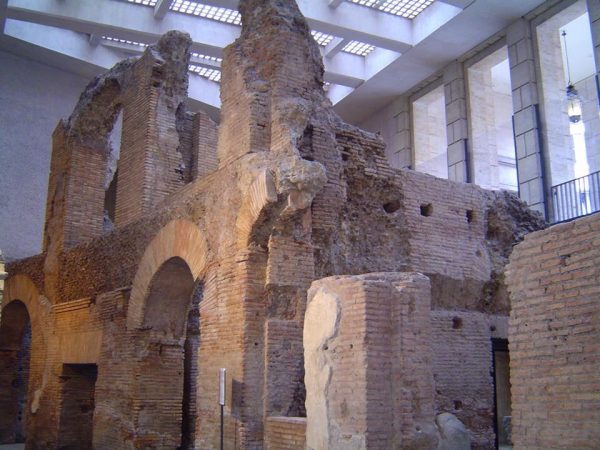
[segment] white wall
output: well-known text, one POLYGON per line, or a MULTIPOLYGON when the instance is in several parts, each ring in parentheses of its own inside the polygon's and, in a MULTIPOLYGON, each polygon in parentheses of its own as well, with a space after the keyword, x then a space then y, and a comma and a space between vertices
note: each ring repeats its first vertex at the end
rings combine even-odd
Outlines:
POLYGON ((517 179, 512 119, 513 107, 507 47, 502 47, 467 69, 468 81, 470 124, 470 141, 472 156, 474 182, 484 188, 517 190, 517 179))
POLYGON ((51 135, 59 120, 69 116, 88 80, 76 75, 2 51, 0 51, 0 233, 0 248, 8 261, 40 253, 41 249, 51 148, 51 135))
POLYGON ((413 133, 415 160, 415 169, 438 177, 448 179, 448 173, 445 96, 444 86, 441 85, 416 100, 412 103, 413 123, 413 133))

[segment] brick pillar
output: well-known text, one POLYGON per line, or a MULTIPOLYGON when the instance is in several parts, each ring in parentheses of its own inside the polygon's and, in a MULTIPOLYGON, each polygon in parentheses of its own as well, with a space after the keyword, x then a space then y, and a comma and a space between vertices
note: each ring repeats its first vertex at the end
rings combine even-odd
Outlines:
POLYGON ((513 103, 513 128, 515 137, 519 191, 519 196, 532 208, 545 214, 544 184, 542 150, 539 138, 538 99, 533 45, 530 24, 523 18, 508 27, 507 34, 513 103))
POLYGON ((394 143, 394 147, 386 150, 388 158, 391 162, 392 167, 399 168, 414 168, 414 164, 411 141, 411 131, 410 104, 408 98, 402 96, 394 101, 394 107, 397 111, 394 116, 394 122, 396 129, 394 143))
POLYGON ((192 181, 203 177, 218 169, 217 149, 218 127, 206 113, 200 112, 194 115, 193 122, 192 165, 191 172, 192 181))
POLYGON ((85 139, 79 136, 69 136, 64 123, 60 121, 53 134, 53 145, 46 210, 46 217, 44 237, 44 251, 48 251, 50 247, 59 251, 100 236, 103 231, 103 211, 104 187, 107 159, 104 142, 96 142, 92 139, 85 139))
POLYGON ((447 136, 448 150, 447 148, 448 167, 448 179, 459 182, 469 182, 467 147, 467 123, 466 90, 464 70, 463 64, 455 61, 444 69, 443 79, 445 94, 447 136))
POLYGON ((164 199, 186 183, 185 154, 177 128, 177 111, 185 98, 187 87, 187 66, 186 61, 189 42, 189 38, 179 34, 166 34, 155 47, 160 50, 163 42, 174 42, 179 45, 177 52, 163 51, 159 57, 148 49, 136 63, 132 75, 132 87, 123 95, 123 122, 122 141, 117 186, 116 223, 118 227, 127 225, 153 210, 164 199))
POLYGON ((416 448, 418 440, 421 448, 437 448, 437 434, 434 427, 434 392, 431 362, 430 281, 425 275, 414 273, 373 273, 356 276, 340 276, 326 278, 313 282, 308 294, 308 303, 304 326, 304 340, 307 428, 307 448, 347 449, 352 448, 416 448))

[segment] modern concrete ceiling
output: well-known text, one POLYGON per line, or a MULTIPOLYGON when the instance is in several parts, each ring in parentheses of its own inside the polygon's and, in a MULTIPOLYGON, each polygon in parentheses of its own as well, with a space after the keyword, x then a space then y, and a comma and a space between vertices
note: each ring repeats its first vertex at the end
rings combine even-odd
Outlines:
MULTIPOLYGON (((312 29, 333 36, 329 44, 322 47, 330 97, 340 115, 349 122, 358 123, 400 95, 441 70, 445 66, 539 5, 544 0, 437 0, 412 21, 343 0, 296 0, 312 29), (349 41, 359 41, 376 47, 366 56, 354 55, 342 50, 349 41)), ((0 0, 0 22, 3 32, 0 38, 0 48, 89 77, 101 72, 127 56, 138 54, 144 49, 138 43, 152 43, 166 30, 177 29, 190 33, 193 40, 193 64, 217 70, 219 65, 213 58, 222 56, 222 49, 239 35, 239 26, 168 10, 172 0, 159 0, 154 7, 143 6, 123 0, 0 0), (101 36, 108 36, 128 42, 108 41, 101 36)), ((201 76, 190 76, 190 99, 193 106, 204 109, 214 117, 218 116, 220 85, 201 76)), ((237 0, 202 0, 203 4, 236 10, 237 0)))

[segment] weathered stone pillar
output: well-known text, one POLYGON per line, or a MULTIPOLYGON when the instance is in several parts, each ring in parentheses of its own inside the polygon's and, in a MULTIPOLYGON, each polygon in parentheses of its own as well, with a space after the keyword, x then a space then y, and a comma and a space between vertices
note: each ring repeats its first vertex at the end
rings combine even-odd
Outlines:
POLYGON ((459 182, 469 182, 467 146, 467 118, 466 95, 464 68, 462 63, 456 61, 445 68, 443 75, 443 79, 445 94, 447 136, 448 150, 447 148, 448 169, 448 179, 459 182))
POLYGON ((530 24, 525 19, 521 19, 510 26, 507 31, 507 41, 509 56, 513 102, 513 120, 516 148, 517 165, 519 188, 519 196, 533 209, 545 214, 544 183, 542 150, 539 138, 538 100, 537 83, 534 60, 534 51, 530 24))
POLYGON ((308 449, 420 448, 437 448, 437 436, 434 426, 434 392, 430 356, 430 283, 428 278, 419 273, 375 273, 366 275, 330 277, 314 282, 309 290, 304 329, 304 343, 308 449))

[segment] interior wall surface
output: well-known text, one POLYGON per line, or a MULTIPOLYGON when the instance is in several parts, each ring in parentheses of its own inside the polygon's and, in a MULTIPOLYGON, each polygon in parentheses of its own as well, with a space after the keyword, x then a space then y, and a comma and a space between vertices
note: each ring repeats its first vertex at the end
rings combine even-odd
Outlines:
POLYGON ((471 140, 470 138, 473 181, 484 188, 517 190, 517 184, 514 141, 512 125, 512 95, 510 81, 510 72, 507 48, 504 46, 467 69, 468 82, 471 140))
POLYGON ((446 129, 446 119, 444 87, 439 86, 420 98, 412 102, 414 151, 415 157, 415 169, 441 178, 448 178, 447 142, 446 129))
POLYGON ((89 80, 85 78, 41 63, 0 51, 0 121, 3 130, 0 134, 0 247, 5 258, 10 261, 39 253, 41 249, 50 157, 52 145, 51 136, 57 122, 70 114, 80 94, 89 80))

